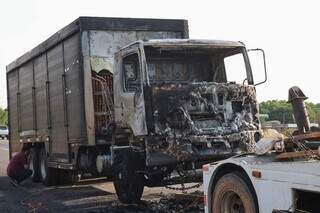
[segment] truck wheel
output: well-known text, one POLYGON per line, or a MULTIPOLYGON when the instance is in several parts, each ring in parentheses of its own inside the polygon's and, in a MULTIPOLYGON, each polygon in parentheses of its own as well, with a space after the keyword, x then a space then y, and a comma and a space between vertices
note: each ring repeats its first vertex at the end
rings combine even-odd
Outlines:
POLYGON ((39 158, 39 148, 35 147, 30 149, 30 154, 29 169, 33 171, 32 172, 31 178, 33 182, 39 182, 40 180, 39 167, 40 169, 39 158))
POLYGON ((144 188, 143 175, 139 174, 135 174, 139 164, 139 160, 137 160, 138 156, 134 156, 134 154, 130 153, 126 153, 126 155, 116 155, 115 159, 113 171, 113 180, 117 195, 119 200, 123 203, 127 204, 131 204, 139 202, 142 196, 143 190, 144 188))
POLYGON ((234 173, 230 173, 223 176, 219 180, 216 185, 213 193, 212 204, 212 212, 217 213, 233 212, 234 213, 254 213, 258 212, 257 205, 256 206, 255 195, 251 191, 246 182, 238 175, 234 173))
POLYGON ((48 167, 48 160, 45 149, 43 147, 40 151, 39 157, 40 161, 40 176, 42 183, 48 186, 56 185, 57 183, 57 174, 56 169, 48 167))

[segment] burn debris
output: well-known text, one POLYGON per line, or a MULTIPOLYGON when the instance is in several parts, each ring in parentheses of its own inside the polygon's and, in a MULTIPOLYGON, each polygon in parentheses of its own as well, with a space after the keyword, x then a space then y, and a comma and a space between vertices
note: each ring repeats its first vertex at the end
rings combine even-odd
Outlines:
POLYGON ((261 137, 258 115, 258 109, 255 94, 255 90, 253 86, 235 84, 231 83, 199 82, 201 83, 183 84, 166 84, 156 85, 152 87, 154 98, 155 108, 153 113, 155 117, 155 133, 163 138, 163 144, 154 146, 150 142, 148 148, 152 151, 160 151, 177 159, 178 161, 193 160, 209 157, 213 157, 232 152, 243 151, 253 151, 254 143, 261 137), (204 152, 200 147, 212 148, 204 152))
POLYGON ((106 212, 118 213, 122 212, 143 213, 167 213, 198 212, 204 212, 203 195, 199 192, 193 192, 195 193, 183 194, 171 194, 163 196, 159 199, 154 199, 150 201, 143 201, 139 204, 129 205, 122 204, 117 202, 112 203, 106 210, 106 212))

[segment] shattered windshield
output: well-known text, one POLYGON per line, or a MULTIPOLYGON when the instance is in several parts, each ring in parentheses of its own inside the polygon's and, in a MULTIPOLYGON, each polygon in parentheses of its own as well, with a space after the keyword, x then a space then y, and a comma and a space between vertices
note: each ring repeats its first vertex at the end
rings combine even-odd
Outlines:
POLYGON ((219 82, 217 83, 235 81, 238 83, 242 83, 246 78, 247 73, 244 58, 240 49, 239 48, 235 49, 227 48, 229 49, 191 49, 169 50, 160 50, 156 48, 148 47, 145 48, 147 62, 148 72, 150 83, 161 83, 184 82, 219 82), (237 61, 230 60, 235 54, 237 61), (234 69, 239 70, 235 73, 234 69))

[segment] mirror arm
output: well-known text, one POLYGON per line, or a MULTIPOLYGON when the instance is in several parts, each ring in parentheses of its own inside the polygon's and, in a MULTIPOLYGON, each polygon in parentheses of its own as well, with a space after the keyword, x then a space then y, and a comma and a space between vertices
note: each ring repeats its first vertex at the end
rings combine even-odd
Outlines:
POLYGON ((263 55, 264 66, 265 80, 256 84, 253 85, 257 86, 260 85, 266 82, 267 80, 267 73, 266 64, 265 53, 263 49, 257 48, 255 49, 250 49, 246 50, 249 52, 250 51, 261 51, 263 55))

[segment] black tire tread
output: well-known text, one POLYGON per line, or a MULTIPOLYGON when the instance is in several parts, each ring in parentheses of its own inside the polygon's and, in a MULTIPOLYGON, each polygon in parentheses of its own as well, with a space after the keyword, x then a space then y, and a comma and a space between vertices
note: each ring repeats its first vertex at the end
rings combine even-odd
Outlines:
POLYGON ((34 147, 30 148, 30 154, 32 158, 30 164, 33 164, 33 176, 31 178, 32 181, 35 182, 39 182, 41 181, 40 176, 40 166, 39 155, 39 151, 40 151, 38 147, 34 147))
POLYGON ((121 202, 127 204, 131 204, 138 203, 141 199, 143 192, 144 187, 143 176, 135 173, 141 163, 138 156, 131 152, 127 152, 129 153, 115 156, 115 162, 113 170, 114 173, 113 178, 114 184, 118 198, 121 202), (124 181, 120 182, 117 177, 119 171, 125 172, 123 171, 127 172, 125 176, 124 181))

